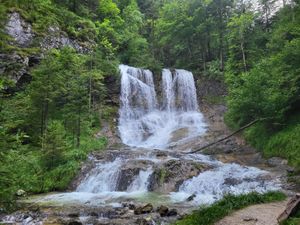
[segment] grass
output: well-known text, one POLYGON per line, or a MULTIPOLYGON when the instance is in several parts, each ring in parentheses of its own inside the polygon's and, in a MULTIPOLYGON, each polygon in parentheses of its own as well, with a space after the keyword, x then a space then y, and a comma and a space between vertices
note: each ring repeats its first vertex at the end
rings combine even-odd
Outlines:
POLYGON ((289 165, 295 168, 298 174, 300 171, 300 150, 299 152, 300 146, 300 114, 296 114, 289 119, 284 125, 284 128, 276 132, 268 130, 264 124, 259 124, 251 128, 245 132, 246 139, 254 146, 262 151, 265 157, 269 158, 272 157, 281 157, 287 159, 289 163, 289 165))
POLYGON ((286 221, 280 224, 283 225, 299 225, 300 223, 300 217, 296 218, 291 218, 286 221))
POLYGON ((299 211, 295 214, 297 215, 295 215, 282 223, 280 224, 283 225, 299 225, 300 223, 300 211, 299 211))
POLYGON ((210 206, 203 207, 198 210, 194 211, 193 214, 187 216, 181 220, 176 222, 175 225, 211 225, 228 215, 235 211, 246 207, 255 204, 267 203, 275 201, 282 201, 287 197, 281 192, 269 192, 265 194, 252 193, 238 196, 230 195, 226 196, 221 200, 217 202, 210 206))

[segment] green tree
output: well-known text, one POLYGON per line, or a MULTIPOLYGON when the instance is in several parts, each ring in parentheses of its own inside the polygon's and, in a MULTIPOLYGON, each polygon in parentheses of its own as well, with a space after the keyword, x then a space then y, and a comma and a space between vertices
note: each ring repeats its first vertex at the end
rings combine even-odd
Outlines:
POLYGON ((43 137, 42 138, 42 142, 41 144, 43 153, 42 158, 42 163, 43 167, 47 170, 50 170, 58 166, 64 162, 64 154, 66 151, 68 147, 67 148, 66 137, 66 133, 64 127, 61 122, 57 121, 50 121, 46 131, 43 137))

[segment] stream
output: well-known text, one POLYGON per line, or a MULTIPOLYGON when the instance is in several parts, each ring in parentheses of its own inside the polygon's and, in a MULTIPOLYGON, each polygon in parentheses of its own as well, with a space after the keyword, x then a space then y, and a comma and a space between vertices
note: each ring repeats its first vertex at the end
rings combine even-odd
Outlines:
POLYGON ((209 126, 199 108, 194 78, 191 72, 180 69, 172 70, 164 69, 158 83, 154 81, 152 71, 132 67, 120 64, 121 80, 121 88, 118 130, 123 143, 121 147, 91 154, 86 164, 86 168, 73 191, 64 193, 55 193, 33 196, 23 202, 30 205, 28 217, 24 219, 24 212, 16 213, 4 218, 5 222, 17 222, 21 224, 121 224, 155 224, 160 225, 169 223, 176 220, 189 213, 200 205, 212 204, 227 194, 243 194, 255 191, 261 193, 281 189, 281 182, 278 174, 254 167, 218 161, 215 157, 200 153, 191 155, 186 153, 191 150, 193 141, 199 139, 207 134, 209 126), (170 213, 162 216, 159 210, 161 206, 167 207, 170 213), (151 211, 139 213, 137 209, 143 210, 147 204, 151 211), (33 210, 36 205, 38 210, 33 210))

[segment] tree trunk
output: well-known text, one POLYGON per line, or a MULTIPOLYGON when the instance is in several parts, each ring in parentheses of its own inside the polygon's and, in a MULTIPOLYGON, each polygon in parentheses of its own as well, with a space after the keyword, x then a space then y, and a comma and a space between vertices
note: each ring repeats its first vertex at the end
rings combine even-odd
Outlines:
POLYGON ((203 68, 204 72, 206 72, 206 53, 204 52, 202 52, 203 68))
POLYGON ((245 57, 244 43, 245 42, 241 41, 241 46, 240 44, 243 59, 244 71, 246 72, 247 71, 246 56, 245 57))
POLYGON ((77 147, 81 146, 80 145, 80 141, 81 129, 81 111, 79 107, 78 117, 77 124, 77 147))

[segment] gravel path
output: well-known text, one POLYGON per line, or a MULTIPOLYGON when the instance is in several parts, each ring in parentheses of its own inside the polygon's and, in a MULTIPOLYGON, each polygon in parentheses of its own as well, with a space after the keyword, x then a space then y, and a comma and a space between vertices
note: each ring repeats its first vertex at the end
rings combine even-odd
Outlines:
POLYGON ((278 225, 277 218, 285 209, 287 203, 287 199, 286 201, 272 203, 255 205, 247 207, 247 208, 240 210, 226 217, 214 225, 278 225))

